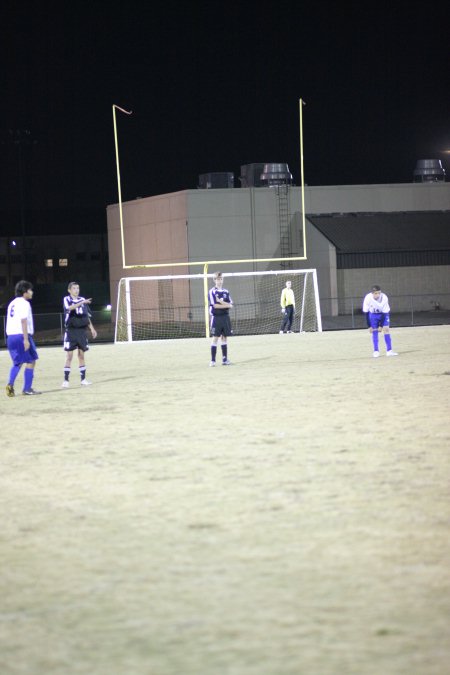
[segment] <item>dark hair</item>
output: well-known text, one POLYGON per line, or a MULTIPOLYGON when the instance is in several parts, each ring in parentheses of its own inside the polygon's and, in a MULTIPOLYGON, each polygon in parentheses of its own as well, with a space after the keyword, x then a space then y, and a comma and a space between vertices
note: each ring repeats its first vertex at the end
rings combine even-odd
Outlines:
POLYGON ((71 287, 75 285, 78 285, 79 287, 79 283, 76 281, 71 281, 68 285, 68 289, 70 292, 71 287))
POLYGON ((16 297, 21 297, 26 292, 31 289, 32 291, 33 287, 32 283, 25 280, 20 280, 15 286, 15 293, 16 297))
POLYGON ((380 289, 382 288, 378 285, 373 285, 371 291, 373 292, 382 290, 380 289))
POLYGON ((214 279, 223 277, 222 272, 218 271, 214 273, 213 277, 214 279))

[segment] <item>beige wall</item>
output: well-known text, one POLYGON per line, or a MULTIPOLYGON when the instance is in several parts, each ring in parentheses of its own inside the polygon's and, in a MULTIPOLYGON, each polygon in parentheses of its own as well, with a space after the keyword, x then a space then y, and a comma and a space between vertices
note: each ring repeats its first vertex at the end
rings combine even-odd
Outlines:
MULTIPOLYGON (((123 204, 126 261, 128 265, 161 264, 155 269, 123 269, 118 205, 108 206, 107 213, 110 267, 111 298, 114 306, 116 301, 118 280, 124 276, 202 273, 204 261, 215 261, 249 259, 269 259, 269 262, 227 265, 212 263, 209 272, 220 266, 224 272, 273 269, 280 269, 280 264, 270 259, 280 257, 280 227, 277 194, 275 188, 235 188, 229 189, 191 190, 135 200, 123 204), (190 265, 175 266, 175 263, 190 262, 190 265), (166 267, 160 266, 166 263, 174 263, 166 267)), ((450 183, 410 183, 390 185, 305 187, 305 213, 315 214, 361 212, 388 212, 450 209, 450 183)), ((314 227, 307 223, 306 235, 307 261, 292 263, 299 268, 317 268, 320 298, 336 298, 344 295, 359 296, 371 276, 376 276, 383 285, 386 271, 350 270, 337 277, 335 248, 314 227)), ((290 186, 288 196, 288 208, 292 255, 303 255, 301 189, 297 186, 290 186)), ((410 282, 410 289, 418 288, 419 277, 413 273, 408 276, 407 268, 400 268, 387 279, 387 286, 397 289, 410 282), (409 282, 392 284, 392 279, 404 279, 409 282)), ((440 280, 439 268, 422 268, 419 287, 423 289, 423 278, 435 273, 440 280)), ((337 302, 331 302, 321 310, 325 314, 336 314, 337 302)))

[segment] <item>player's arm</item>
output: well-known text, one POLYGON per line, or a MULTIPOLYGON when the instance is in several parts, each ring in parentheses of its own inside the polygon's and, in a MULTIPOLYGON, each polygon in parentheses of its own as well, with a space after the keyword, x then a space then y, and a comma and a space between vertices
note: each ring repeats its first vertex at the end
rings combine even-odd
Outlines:
POLYGON ((92 300, 92 298, 87 298, 89 299, 84 299, 76 303, 72 304, 67 304, 66 310, 70 312, 77 309, 81 306, 85 304, 91 304, 92 300))
POLYGON ((24 338, 24 348, 26 352, 30 347, 30 344, 28 334, 28 325, 27 318, 22 318, 24 319, 21 319, 22 330, 24 338))
POLYGON ((89 322, 88 326, 91 332, 92 338, 95 339, 96 339, 97 335, 97 332, 93 325, 92 321, 89 318, 89 322))

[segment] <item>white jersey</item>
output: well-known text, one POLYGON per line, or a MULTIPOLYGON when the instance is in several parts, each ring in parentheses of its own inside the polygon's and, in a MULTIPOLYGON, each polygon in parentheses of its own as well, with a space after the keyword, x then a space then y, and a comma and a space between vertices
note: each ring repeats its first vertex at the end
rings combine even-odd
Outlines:
POLYGON ((366 312, 377 313, 384 313, 386 314, 390 312, 390 308, 388 298, 385 294, 381 293, 378 299, 375 299, 372 294, 373 293, 368 293, 365 297, 363 303, 363 308, 362 310, 365 314, 366 312))
POLYGON ((22 297, 17 297, 8 304, 7 312, 6 333, 8 335, 16 335, 23 334, 22 324, 22 320, 26 318, 27 322, 28 334, 33 336, 34 330, 32 311, 29 301, 22 297))

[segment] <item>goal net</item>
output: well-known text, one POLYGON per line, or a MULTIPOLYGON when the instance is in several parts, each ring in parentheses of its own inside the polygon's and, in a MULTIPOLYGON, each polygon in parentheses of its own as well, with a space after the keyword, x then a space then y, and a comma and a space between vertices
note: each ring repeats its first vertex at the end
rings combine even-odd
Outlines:
MULTIPOLYGON (((116 311, 115 342, 124 342, 209 336, 210 317, 208 303, 208 291, 213 285, 212 274, 129 277, 120 279, 118 287, 118 297, 116 311)), ((282 317, 280 299, 287 280, 291 281, 295 297, 295 314, 292 330, 296 332, 322 331, 316 269, 298 270, 224 273, 224 288, 228 289, 235 306, 229 311, 234 335, 249 335, 279 333, 282 317)))

